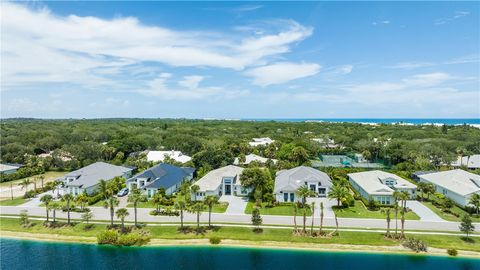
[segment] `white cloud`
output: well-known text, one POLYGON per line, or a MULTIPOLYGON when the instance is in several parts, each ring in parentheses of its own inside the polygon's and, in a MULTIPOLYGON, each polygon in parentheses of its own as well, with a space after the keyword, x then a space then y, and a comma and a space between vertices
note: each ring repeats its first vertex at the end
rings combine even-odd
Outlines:
POLYGON ((437 73, 419 74, 415 75, 408 78, 404 79, 403 80, 404 83, 409 86, 426 87, 438 85, 448 80, 453 79, 453 78, 450 74, 439 72, 435 72, 437 73))
POLYGON ((466 11, 456 11, 453 16, 442 18, 436 19, 434 22, 435 25, 441 25, 449 23, 453 21, 461 18, 470 15, 470 12, 466 11))
POLYGON ((208 99, 229 99, 243 96, 249 93, 247 90, 228 90, 228 91, 221 87, 200 87, 199 85, 203 78, 202 76, 197 76, 193 75, 191 76, 185 76, 183 80, 177 83, 182 87, 169 87, 167 80, 168 78, 159 77, 149 82, 147 86, 143 88, 137 89, 134 91, 143 95, 156 97, 167 100, 185 100, 208 99))
POLYGON ((47 9, 31 9, 22 4, 3 2, 2 7, 2 88, 11 88, 23 86, 36 86, 40 83, 63 83, 76 84, 91 88, 126 88, 125 82, 109 78, 128 70, 128 74, 136 74, 135 68, 141 69, 141 74, 147 73, 151 76, 142 64, 147 61, 177 67, 208 67, 241 70, 251 66, 268 63, 273 58, 290 51, 291 46, 310 36, 314 30, 290 20, 277 20, 258 34, 243 34, 232 35, 228 33, 201 31, 180 31, 158 26, 146 26, 137 19, 132 17, 105 19, 89 16, 84 17, 75 15, 61 16, 53 14, 47 9))
POLYGON ((191 76, 185 76, 184 79, 178 82, 179 85, 190 89, 194 89, 198 87, 199 83, 205 78, 203 76, 193 75, 191 76))
POLYGON ((353 71, 353 67, 355 66, 352 65, 345 65, 343 66, 338 69, 339 73, 344 74, 348 74, 352 72, 353 71))
POLYGON ((384 20, 382 21, 378 21, 372 22, 372 25, 376 26, 377 25, 387 25, 391 23, 389 20, 384 20))
POLYGON ((259 67, 248 70, 244 73, 248 76, 253 77, 253 84, 262 86, 266 86, 274 84, 280 84, 288 82, 297 79, 307 77, 314 75, 318 73, 321 67, 320 65, 312 63, 303 63, 279 62, 273 64, 259 67))
POLYGON ((414 69, 418 68, 427 67, 435 65, 434 63, 426 62, 402 62, 394 65, 388 66, 387 67, 387 68, 398 69, 405 69, 409 70, 410 69, 414 69))

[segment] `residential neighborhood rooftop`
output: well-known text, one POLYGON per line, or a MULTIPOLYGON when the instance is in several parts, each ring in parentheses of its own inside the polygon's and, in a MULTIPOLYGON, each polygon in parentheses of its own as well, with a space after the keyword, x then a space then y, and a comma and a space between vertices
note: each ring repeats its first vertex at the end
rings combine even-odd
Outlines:
POLYGON ((464 196, 476 192, 480 192, 480 175, 475 174, 459 169, 445 171, 428 174, 421 175, 420 178, 436 185, 441 186, 458 194, 464 196))
POLYGON ((127 182, 135 181, 136 178, 145 178, 150 180, 150 184, 144 187, 147 188, 152 188, 156 189, 160 188, 164 188, 166 189, 180 182, 188 176, 192 174, 195 170, 194 168, 186 167, 179 167, 169 164, 162 163, 148 169, 130 178, 127 182))
POLYGON ((109 180, 117 176, 122 176, 123 174, 132 170, 131 168, 109 164, 104 162, 97 162, 82 168, 78 170, 73 171, 65 175, 64 178, 71 177, 77 178, 72 182, 65 184, 68 186, 89 187, 97 184, 99 180, 109 180))
POLYGON ((391 195, 394 190, 393 188, 398 189, 413 189, 417 187, 410 182, 394 174, 378 170, 374 170, 372 171, 368 171, 348 174, 351 180, 355 182, 359 186, 368 193, 372 195, 391 195), (386 183, 387 178, 388 179, 396 180, 395 181, 391 188, 386 183))
POLYGON ((295 190, 304 184, 305 181, 310 182, 308 181, 315 182, 320 180, 323 186, 331 186, 331 180, 329 176, 325 173, 316 169, 309 167, 304 166, 300 166, 288 170, 284 170, 278 171, 276 175, 275 182, 274 192, 276 193, 282 190, 295 190))
POLYGON ((177 151, 171 150, 169 151, 148 151, 147 156, 147 161, 160 162, 158 161, 163 162, 165 158, 169 157, 176 161, 181 163, 185 163, 191 160, 191 157, 183 154, 181 151, 177 151))
POLYGON ((465 166, 470 169, 475 169, 480 168, 480 154, 474 154, 476 155, 464 156, 459 156, 457 160, 451 164, 452 166, 457 167, 465 166))
POLYGON ((238 176, 243 172, 244 168, 232 165, 229 165, 224 167, 213 170, 209 172, 195 183, 200 187, 200 190, 204 190, 206 191, 211 190, 215 190, 221 183, 223 177, 234 177, 238 176))
POLYGON ((19 168, 19 166, 15 166, 7 164, 0 164, 0 172, 10 171, 11 170, 15 170, 19 168))
MULTIPOLYGON (((255 154, 249 154, 245 156, 245 160, 244 162, 240 162, 238 156, 234 161, 234 165, 243 164, 249 164, 254 161, 262 163, 266 163, 269 159, 255 154)), ((276 163, 278 161, 275 159, 271 159, 273 163, 276 163)))

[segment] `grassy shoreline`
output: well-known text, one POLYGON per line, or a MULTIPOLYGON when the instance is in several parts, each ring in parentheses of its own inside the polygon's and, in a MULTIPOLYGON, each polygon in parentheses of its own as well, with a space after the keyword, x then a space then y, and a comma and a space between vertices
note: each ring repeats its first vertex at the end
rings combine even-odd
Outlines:
MULTIPOLYGON (((416 253, 400 245, 392 246, 351 245, 347 244, 323 244, 301 243, 292 243, 273 241, 257 241, 241 240, 223 239, 221 243, 217 245, 213 245, 209 243, 208 239, 169 239, 153 238, 145 247, 173 247, 182 246, 186 247, 190 246, 213 247, 228 247, 245 248, 268 249, 297 250, 320 252, 345 252, 389 254, 396 255, 434 256, 447 256, 446 249, 438 248, 429 248, 428 253, 416 253)), ((23 233, 6 231, 0 230, 0 239, 11 239, 44 242, 89 244, 96 245, 96 237, 84 237, 78 236, 74 237, 61 235, 49 234, 23 233)), ((460 250, 457 257, 462 257, 480 259, 480 252, 460 250)))
MULTIPOLYGON (((401 247, 401 242, 384 238, 382 232, 341 231, 339 236, 328 238, 319 238, 296 236, 292 235, 292 229, 282 228, 265 228, 261 234, 253 233, 251 228, 239 227, 218 226, 202 234, 189 233, 185 234, 177 231, 178 226, 149 226, 145 227, 150 233, 152 237, 152 244, 164 243, 168 241, 180 241, 168 243, 208 243, 209 238, 216 237, 222 239, 222 243, 245 243, 263 246, 268 242, 272 243, 276 246, 312 248, 318 246, 344 245, 357 247, 354 249, 363 249, 363 247, 378 247, 382 251, 387 247, 401 247)), ((31 220, 33 226, 26 228, 20 227, 18 219, 1 217, 0 222, 0 237, 12 235, 21 236, 25 239, 35 239, 40 237, 40 240, 64 240, 72 242, 89 243, 95 243, 97 234, 106 229, 107 224, 95 224, 90 230, 85 230, 85 224, 78 223, 73 226, 65 226, 57 228, 47 228, 43 226, 42 221, 36 220, 31 220)), ((477 238, 470 242, 464 242, 459 236, 445 235, 429 235, 421 233, 408 234, 407 237, 414 237, 426 242, 431 250, 440 249, 444 251, 449 248, 455 248, 461 252, 474 253, 476 257, 480 257, 480 246, 477 238)))

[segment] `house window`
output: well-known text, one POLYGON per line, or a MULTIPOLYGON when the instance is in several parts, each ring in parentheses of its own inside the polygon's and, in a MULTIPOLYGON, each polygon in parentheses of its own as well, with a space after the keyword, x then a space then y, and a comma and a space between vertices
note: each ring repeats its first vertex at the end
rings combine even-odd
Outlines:
POLYGON ((290 201, 293 202, 294 202, 295 197, 294 194, 295 193, 290 193, 290 201))
POLYGON ((311 190, 315 192, 316 186, 315 184, 310 184, 310 190, 311 190))
POLYGON ((284 193, 284 202, 288 202, 288 196, 289 194, 288 193, 284 193))

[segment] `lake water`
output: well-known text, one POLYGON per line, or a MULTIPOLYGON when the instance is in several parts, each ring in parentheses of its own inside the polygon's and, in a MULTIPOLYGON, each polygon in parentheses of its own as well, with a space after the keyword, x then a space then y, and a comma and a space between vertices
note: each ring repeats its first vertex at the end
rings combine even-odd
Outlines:
POLYGON ((81 244, 55 243, 15 240, 2 238, 0 241, 1 269, 66 269, 70 270, 79 269, 190 269, 207 269, 211 270, 220 269, 259 269, 292 270, 296 269, 309 270, 317 269, 340 270, 344 269, 353 270, 377 270, 409 269, 434 270, 450 269, 475 270, 480 269, 480 259, 453 258, 449 257, 370 254, 339 252, 322 252, 290 250, 219 247, 158 247, 124 248, 81 244))

